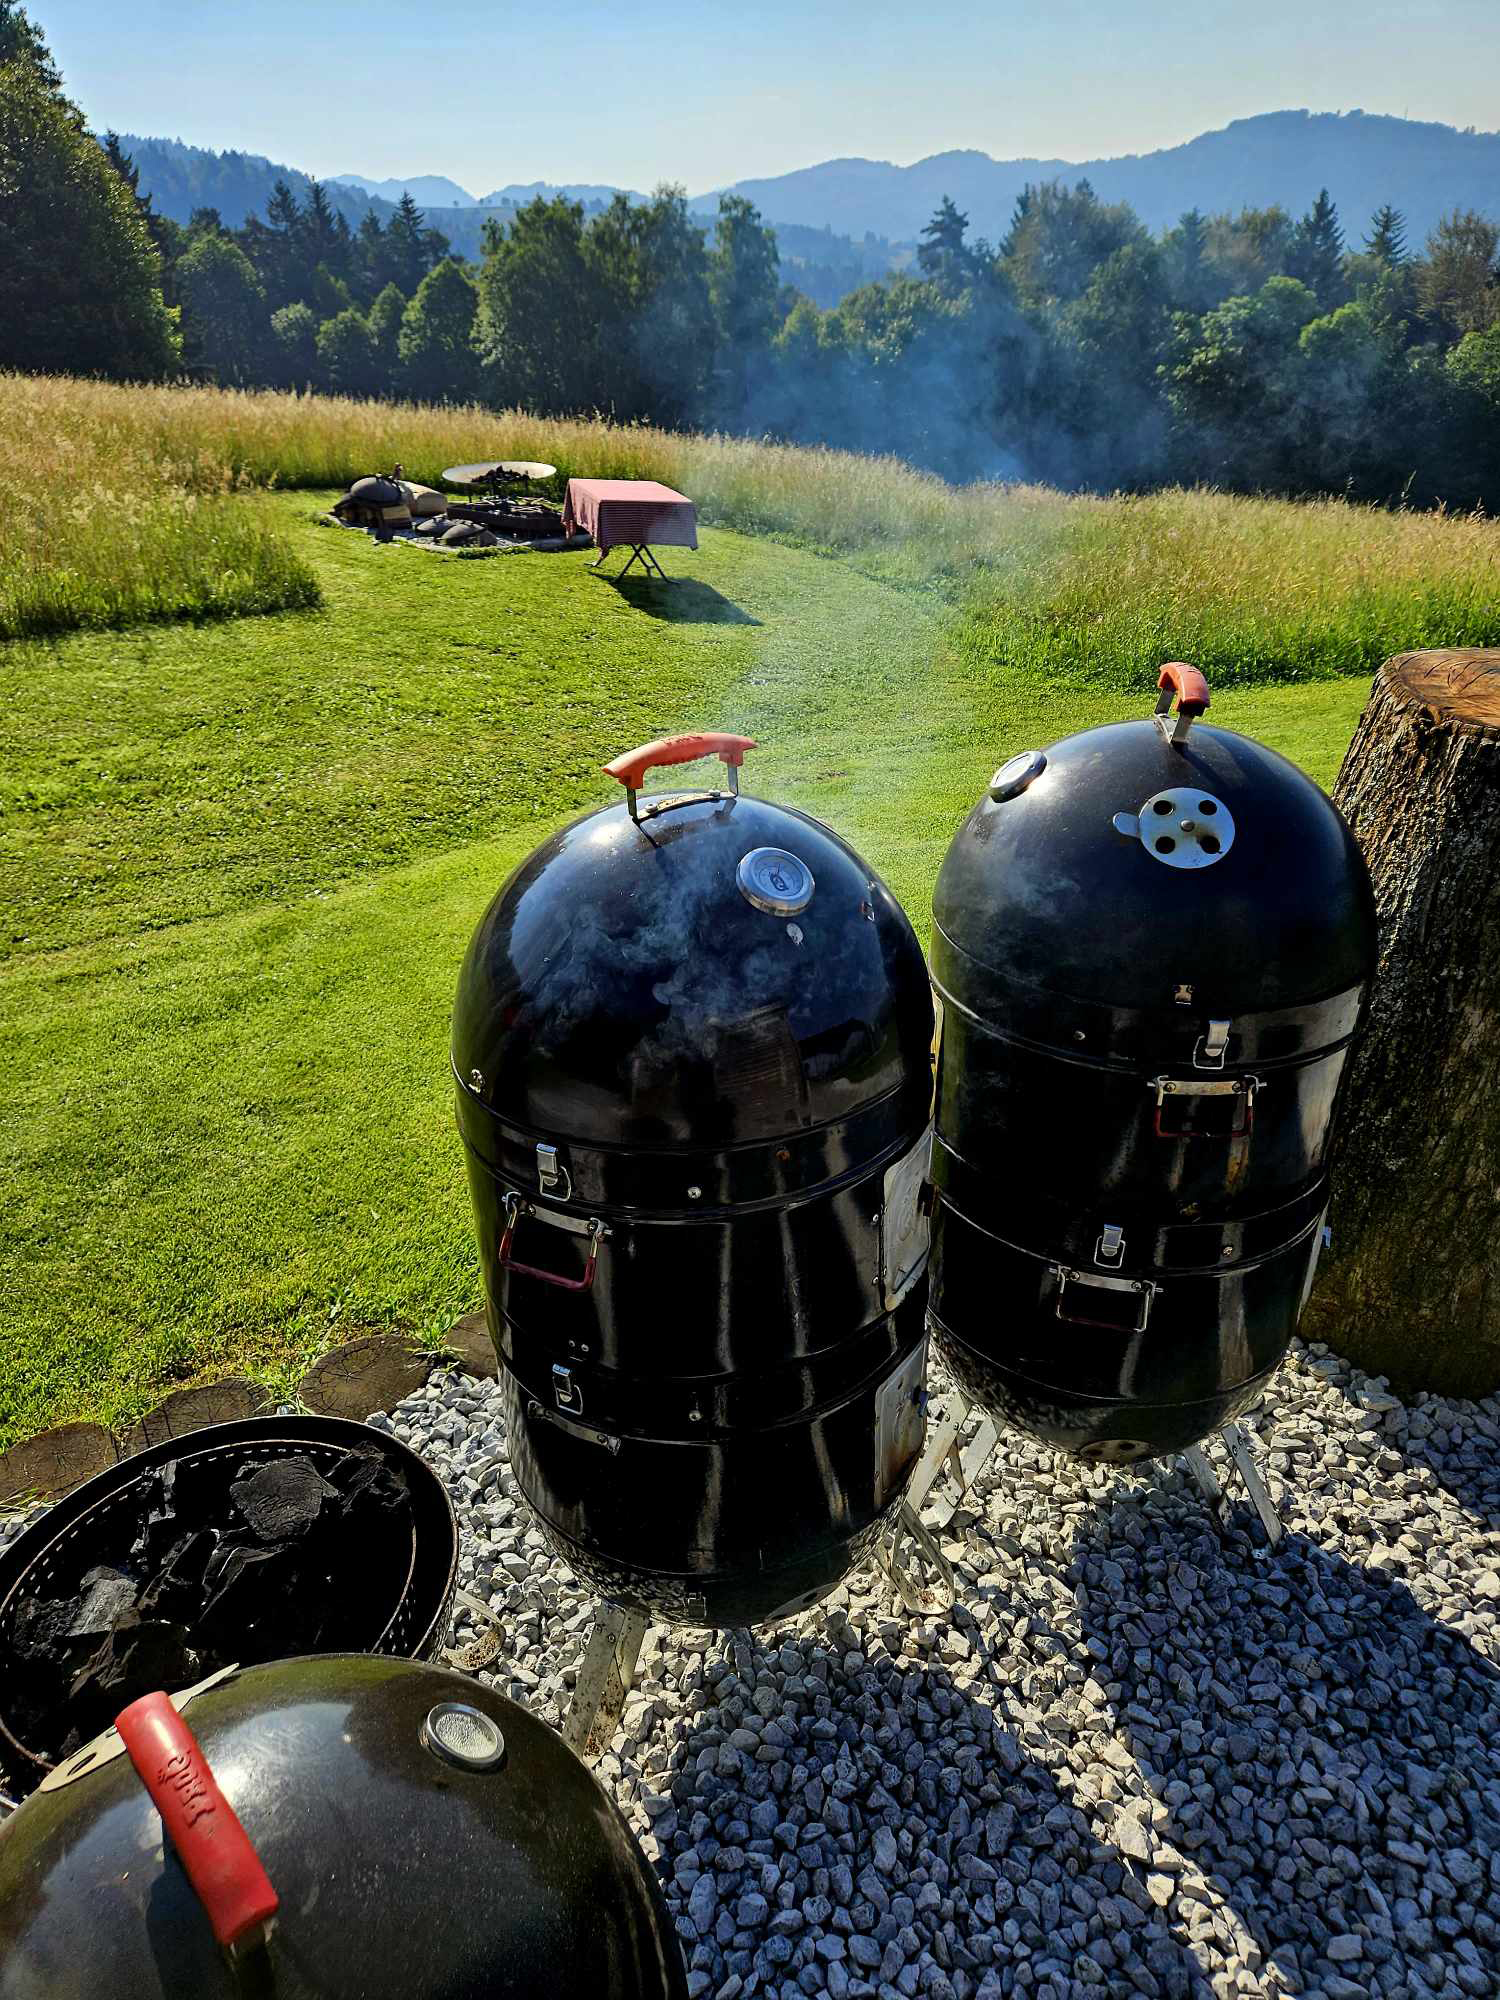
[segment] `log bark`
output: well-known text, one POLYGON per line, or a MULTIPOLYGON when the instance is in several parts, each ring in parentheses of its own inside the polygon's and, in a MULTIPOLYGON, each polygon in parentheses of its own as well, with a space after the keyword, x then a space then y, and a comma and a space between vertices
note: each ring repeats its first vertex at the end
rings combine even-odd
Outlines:
POLYGON ((1417 1389, 1479 1397, 1500 1388, 1500 889, 1500 650, 1441 650, 1398 655, 1383 665, 1333 791, 1370 865, 1380 926, 1380 965, 1367 1032, 1355 1054, 1341 1130, 1333 1157, 1332 1238, 1302 1322, 1303 1337, 1322 1341, 1405 1394, 1417 1389))

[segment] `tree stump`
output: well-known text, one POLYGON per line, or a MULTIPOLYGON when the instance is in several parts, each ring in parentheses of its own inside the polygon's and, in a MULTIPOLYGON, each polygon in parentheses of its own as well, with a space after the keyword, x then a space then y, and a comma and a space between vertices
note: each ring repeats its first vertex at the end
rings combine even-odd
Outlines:
POLYGON ((1333 791, 1371 868, 1380 928, 1380 964, 1367 1033, 1354 1055, 1347 1102, 1332 1164, 1331 1236, 1301 1328, 1398 1389, 1480 1397, 1500 1387, 1500 810, 1500 650, 1434 650, 1395 656, 1383 665, 1333 791))

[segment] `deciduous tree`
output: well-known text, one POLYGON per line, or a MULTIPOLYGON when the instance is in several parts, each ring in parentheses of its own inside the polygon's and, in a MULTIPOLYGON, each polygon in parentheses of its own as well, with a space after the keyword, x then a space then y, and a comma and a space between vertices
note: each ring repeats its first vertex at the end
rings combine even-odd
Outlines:
POLYGON ((12 45, 23 51, 0 67, 0 366, 134 378, 162 376, 174 368, 181 350, 174 316, 163 298, 161 261, 131 192, 96 141, 86 133, 81 116, 61 95, 23 33, 26 18, 13 8, 5 18, 12 45))

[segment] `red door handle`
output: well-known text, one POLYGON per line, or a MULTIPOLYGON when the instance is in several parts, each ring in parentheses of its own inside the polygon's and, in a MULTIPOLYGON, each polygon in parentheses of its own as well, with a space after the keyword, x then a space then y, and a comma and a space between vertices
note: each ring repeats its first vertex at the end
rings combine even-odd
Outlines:
POLYGON ((497 1251, 497 1264, 499 1268, 546 1283, 564 1291, 583 1292, 592 1288, 597 1266, 600 1240, 607 1232, 605 1225, 596 1218, 591 1218, 585 1229, 590 1242, 582 1277, 574 1279, 564 1277, 556 1272, 516 1261, 510 1253, 516 1225, 523 1212, 535 1215, 539 1212, 513 1194, 507 1194, 504 1199, 503 1211, 505 1219, 497 1251))
POLYGON ((247 1834, 218 1786, 206 1758, 193 1733, 163 1691, 140 1697, 117 1716, 115 1726, 137 1771, 161 1816, 171 1843, 205 1909, 218 1942, 225 1947, 244 1945, 263 1932, 280 1901, 247 1834))

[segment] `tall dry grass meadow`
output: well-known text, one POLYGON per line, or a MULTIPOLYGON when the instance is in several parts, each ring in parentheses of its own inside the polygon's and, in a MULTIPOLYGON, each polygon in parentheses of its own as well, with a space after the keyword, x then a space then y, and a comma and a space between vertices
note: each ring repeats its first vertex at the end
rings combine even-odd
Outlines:
POLYGON ((672 433, 592 419, 539 419, 521 412, 185 386, 136 386, 0 375, 0 454, 20 472, 26 503, 0 524, 0 633, 60 625, 307 602, 315 587, 284 538, 257 517, 246 496, 260 487, 327 489, 399 463, 409 478, 437 484, 446 465, 485 458, 537 458, 558 466, 558 487, 571 474, 659 479, 691 494, 706 521, 838 554, 900 586, 935 591, 962 608, 958 644, 997 668, 1139 687, 1166 657, 1189 657, 1222 682, 1284 681, 1370 671, 1390 652, 1425 646, 1500 643, 1500 525, 1483 517, 1382 510, 1335 499, 1296 503, 1176 489, 1146 497, 1076 497, 1022 485, 953 487, 898 460, 739 438, 672 433))

